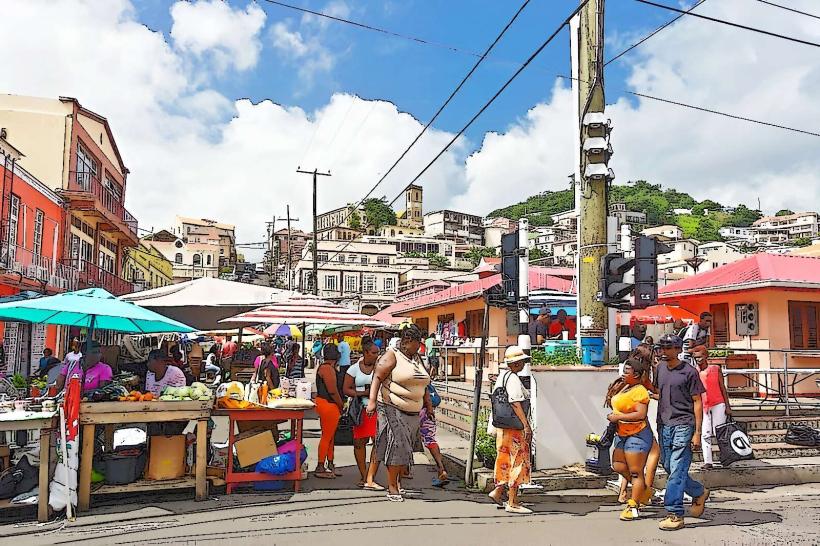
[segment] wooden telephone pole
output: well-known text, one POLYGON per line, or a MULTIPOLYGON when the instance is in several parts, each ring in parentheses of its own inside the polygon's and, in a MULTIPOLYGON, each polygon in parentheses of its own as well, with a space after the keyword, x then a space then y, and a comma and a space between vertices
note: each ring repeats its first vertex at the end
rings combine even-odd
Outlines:
POLYGON ((313 234, 312 238, 313 244, 312 252, 313 264, 313 295, 318 295, 318 265, 317 256, 318 252, 317 239, 317 176, 331 176, 330 172, 324 173, 319 173, 317 168, 312 171, 301 170, 298 166, 296 173, 304 174, 308 174, 312 175, 313 189, 312 205, 313 223, 313 234))
POLYGON ((605 118, 604 71, 604 0, 589 0, 571 24, 573 83, 577 124, 575 144, 575 201, 578 212, 578 257, 577 261, 579 338, 603 337, 608 325, 608 314, 604 305, 598 300, 599 283, 602 257, 608 252, 607 225, 608 206, 607 191, 612 175, 607 164, 611 151, 609 144, 609 121, 605 118))

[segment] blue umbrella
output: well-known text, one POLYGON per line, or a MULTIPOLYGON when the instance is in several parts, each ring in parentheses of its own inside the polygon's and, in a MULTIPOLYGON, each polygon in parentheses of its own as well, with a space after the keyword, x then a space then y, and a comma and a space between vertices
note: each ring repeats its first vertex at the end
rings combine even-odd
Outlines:
POLYGON ((0 320, 83 327, 89 329, 89 340, 95 328, 130 333, 189 333, 195 331, 193 328, 116 297, 103 289, 93 288, 50 296, 0 304, 0 320))

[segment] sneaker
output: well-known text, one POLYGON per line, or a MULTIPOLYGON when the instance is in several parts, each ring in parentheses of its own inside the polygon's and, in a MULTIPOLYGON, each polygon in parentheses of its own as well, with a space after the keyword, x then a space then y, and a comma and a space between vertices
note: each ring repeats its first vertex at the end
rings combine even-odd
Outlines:
POLYGON ((659 530, 671 531, 678 530, 684 527, 685 523, 683 517, 671 514, 659 523, 659 530))
POLYGON ((709 489, 704 488, 704 491, 702 495, 692 500, 692 504, 690 510, 690 516, 700 518, 704 512, 705 508, 706 501, 708 500, 710 493, 709 489))
POLYGON ((620 521, 633 521, 639 519, 640 515, 637 503, 633 499, 629 499, 626 506, 620 515, 620 521))

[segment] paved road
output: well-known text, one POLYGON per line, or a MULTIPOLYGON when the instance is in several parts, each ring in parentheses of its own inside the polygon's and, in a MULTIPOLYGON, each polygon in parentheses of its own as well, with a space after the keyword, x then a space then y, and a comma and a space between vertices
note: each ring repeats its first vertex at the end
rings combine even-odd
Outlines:
MULTIPOLYGON (((501 544, 553 544, 600 545, 625 543, 791 545, 820 543, 820 488, 815 485, 785 487, 756 491, 717 491, 702 519, 689 519, 687 529, 669 534, 657 530, 658 513, 648 514, 645 520, 627 523, 618 521, 618 507, 587 504, 530 504, 537 513, 531 516, 511 516, 487 503, 483 495, 467 493, 453 486, 447 490, 420 487, 405 504, 388 503, 382 494, 363 492, 352 487, 354 476, 348 467, 343 478, 329 482, 307 481, 308 490, 299 494, 244 494, 215 498, 199 504, 178 496, 127 499, 107 502, 71 524, 40 526, 32 523, 0 526, 0 542, 17 545, 82 543, 87 546, 121 544, 207 544, 226 540, 269 545, 308 544, 359 544, 424 545, 431 543, 452 545, 501 544)), ((418 466, 412 486, 427 484, 432 473, 418 466)))

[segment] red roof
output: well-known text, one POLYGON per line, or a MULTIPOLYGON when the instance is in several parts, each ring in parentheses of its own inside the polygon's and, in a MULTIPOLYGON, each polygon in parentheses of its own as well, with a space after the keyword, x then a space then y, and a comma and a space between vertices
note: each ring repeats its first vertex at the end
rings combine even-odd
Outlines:
POLYGON ((757 253, 747 258, 686 278, 663 287, 659 291, 660 297, 694 294, 705 292, 719 292, 751 289, 772 286, 801 288, 810 287, 820 288, 820 258, 762 253, 757 253))
MULTIPOLYGON (((454 286, 439 292, 390 306, 389 310, 401 304, 408 304, 399 311, 408 311, 433 307, 457 301, 462 301, 479 297, 488 289, 500 284, 502 275, 497 274, 482 279, 454 286)), ((571 280, 564 279, 550 274, 549 268, 531 267, 529 271, 529 284, 530 290, 538 290, 547 289, 569 294, 573 292, 573 284, 571 280)), ((392 313, 398 313, 398 309, 392 313)))

